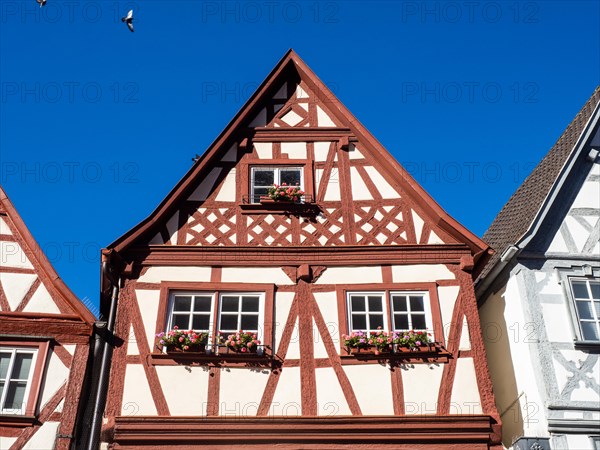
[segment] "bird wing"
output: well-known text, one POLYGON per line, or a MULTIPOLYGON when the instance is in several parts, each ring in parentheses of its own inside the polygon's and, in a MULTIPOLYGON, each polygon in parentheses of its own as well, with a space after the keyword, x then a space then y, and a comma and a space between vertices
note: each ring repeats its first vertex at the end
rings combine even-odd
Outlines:
POLYGON ((128 14, 127 12, 126 20, 134 19, 133 18, 133 10, 129 10, 128 14))
POLYGON ((127 22, 127 25, 131 32, 134 32, 134 27, 132 23, 133 22, 127 22))

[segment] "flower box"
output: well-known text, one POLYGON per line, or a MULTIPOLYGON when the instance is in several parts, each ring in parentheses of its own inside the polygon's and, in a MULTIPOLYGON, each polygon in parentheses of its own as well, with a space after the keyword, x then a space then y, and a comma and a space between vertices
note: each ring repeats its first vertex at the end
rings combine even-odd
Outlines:
POLYGON ((410 353, 427 353, 436 351, 437 347, 435 343, 426 343, 419 346, 412 347, 395 344, 392 347, 393 353, 397 354, 410 353))
POLYGON ((178 347, 166 347, 166 352, 169 354, 210 354, 210 351, 207 352, 206 345, 200 345, 196 346, 190 346, 188 350, 184 350, 178 347))
POLYGON ((374 346, 358 346, 356 347, 346 347, 346 350, 349 355, 360 356, 383 356, 391 354, 391 348, 388 346, 378 349, 374 346))
POLYGON ((219 355, 224 356, 228 355, 230 356, 234 355, 239 356, 263 356, 263 350, 262 346, 251 349, 247 349, 246 351, 242 351, 228 346, 219 346, 217 351, 219 355))
POLYGON ((263 204, 275 204, 273 203, 282 204, 280 203, 289 204, 297 204, 301 203, 299 199, 295 200, 289 199, 280 199, 276 200, 267 196, 261 196, 260 199, 260 203, 263 204))

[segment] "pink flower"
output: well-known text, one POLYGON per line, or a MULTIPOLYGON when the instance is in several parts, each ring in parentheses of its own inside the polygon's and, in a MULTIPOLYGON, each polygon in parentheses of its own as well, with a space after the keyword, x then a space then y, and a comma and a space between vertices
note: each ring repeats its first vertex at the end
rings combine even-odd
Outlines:
POLYGON ((178 326, 174 326, 174 329, 177 330, 178 328, 178 326))
POLYGON ((181 336, 178 340, 179 342, 183 342, 184 340, 183 336, 182 338, 181 336))
POLYGON ((242 347, 241 350, 241 352, 246 352, 247 351, 245 347, 242 347))
POLYGON ((189 345, 188 347, 187 345, 183 347, 183 350, 188 350, 189 349, 189 345))

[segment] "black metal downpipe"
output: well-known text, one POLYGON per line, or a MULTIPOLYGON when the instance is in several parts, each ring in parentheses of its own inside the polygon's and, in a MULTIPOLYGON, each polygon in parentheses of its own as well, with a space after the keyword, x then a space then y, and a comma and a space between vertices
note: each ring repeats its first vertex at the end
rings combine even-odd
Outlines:
POLYGON ((119 280, 114 278, 108 266, 108 261, 102 262, 102 272, 109 280, 112 286, 112 292, 108 319, 106 327, 105 339, 102 342, 102 358, 99 371, 98 383, 95 389, 94 403, 90 431, 85 449, 89 450, 97 450, 99 446, 99 441, 102 422, 102 418, 106 401, 110 367, 114 342, 113 337, 114 327, 115 323, 119 291, 119 280))

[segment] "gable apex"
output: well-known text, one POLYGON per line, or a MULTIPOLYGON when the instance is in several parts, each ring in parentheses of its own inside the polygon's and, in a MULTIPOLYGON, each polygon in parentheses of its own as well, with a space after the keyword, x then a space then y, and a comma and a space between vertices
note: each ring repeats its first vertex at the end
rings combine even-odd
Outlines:
MULTIPOLYGON (((401 192, 420 207, 420 214, 427 217, 441 232, 451 236, 454 241, 467 245, 476 259, 487 252, 489 246, 447 214, 393 157, 335 96, 294 51, 290 49, 227 126, 151 215, 137 226, 107 247, 120 253, 143 236, 150 240, 156 233, 156 225, 163 224, 174 214, 178 202, 191 198, 202 201, 207 193, 199 187, 202 181, 219 175, 214 172, 217 163, 232 159, 233 147, 245 148, 249 136, 258 131, 276 140, 285 141, 284 134, 292 135, 310 132, 328 134, 328 140, 339 141, 342 148, 352 147, 358 150, 350 159, 370 158, 377 163, 378 175, 370 174, 375 177, 380 174, 380 184, 390 192, 401 192), (314 122, 309 123, 303 110, 304 99, 314 95, 316 105, 314 112, 314 122), (297 104, 285 109, 277 109, 277 101, 286 91, 288 95, 294 95, 297 104), (355 146, 349 139, 360 144, 355 146), (268 102, 275 99, 269 107, 268 102)), ((361 194, 366 201, 369 186, 361 187, 361 194)), ((365 167, 360 172, 372 172, 373 168, 365 167)))
POLYGON ((1 263, 3 267, 0 275, 0 312, 9 314, 30 313, 44 313, 69 316, 70 320, 77 317, 87 324, 91 324, 96 320, 94 316, 61 279, 35 240, 5 192, 0 185, 0 243, 2 247, 3 257, 1 263))

